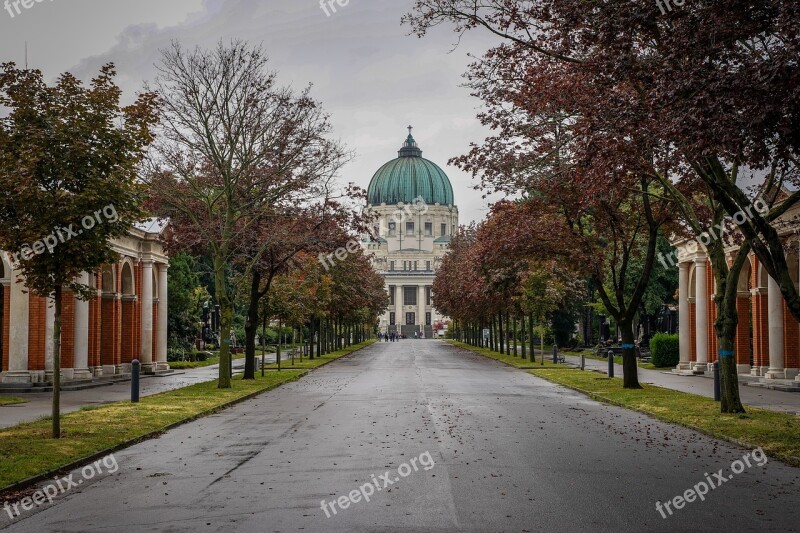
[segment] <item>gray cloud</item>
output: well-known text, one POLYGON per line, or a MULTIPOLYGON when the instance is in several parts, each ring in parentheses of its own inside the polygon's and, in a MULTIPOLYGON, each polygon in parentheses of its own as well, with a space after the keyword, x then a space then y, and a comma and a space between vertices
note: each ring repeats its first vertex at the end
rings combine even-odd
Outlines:
POLYGON ((408 28, 400 25, 400 17, 411 7, 411 0, 353 0, 327 17, 316 0, 139 0, 130 3, 123 0, 45 0, 13 18, 0 10, 0 42, 5 60, 22 63, 24 43, 27 39, 31 64, 53 78, 66 69, 87 80, 102 64, 113 60, 119 70, 119 81, 129 98, 156 74, 153 66, 161 50, 174 38, 189 46, 211 46, 221 40, 240 39, 263 44, 282 83, 301 88, 312 82, 314 95, 331 114, 337 136, 358 153, 357 159, 345 169, 343 179, 366 187, 373 173, 386 161, 395 157, 410 123, 426 157, 443 166, 452 180, 463 223, 484 217, 487 208, 469 175, 446 165, 448 158, 465 153, 470 143, 482 140, 487 134, 474 117, 479 103, 461 86, 462 75, 470 61, 468 53, 479 54, 495 43, 488 35, 470 35, 453 51, 456 35, 443 27, 422 40, 408 34, 408 28))

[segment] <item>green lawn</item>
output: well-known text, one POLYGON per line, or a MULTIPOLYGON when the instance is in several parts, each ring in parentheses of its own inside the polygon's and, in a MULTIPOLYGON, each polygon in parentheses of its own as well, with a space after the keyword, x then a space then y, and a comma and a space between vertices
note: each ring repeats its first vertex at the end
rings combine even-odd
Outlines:
MULTIPOLYGON (((583 353, 587 359, 590 359, 603 361, 607 361, 606 357, 597 356, 589 349, 583 352, 583 353)), ((639 361, 638 367, 641 368, 655 370, 669 370, 667 369, 659 368, 651 363, 644 363, 639 361)), ((614 355, 614 363, 621 365, 623 364, 622 355, 614 355)), ((580 352, 565 352, 567 355, 580 356, 580 352)))
POLYGON ((475 347, 459 341, 449 339, 445 341, 454 346, 471 351, 476 353, 499 361, 518 368, 541 368, 562 369, 573 368, 567 365, 561 364, 555 365, 552 361, 552 357, 549 361, 545 359, 544 365, 541 364, 541 358, 538 358, 534 363, 529 360, 530 354, 528 354, 528 359, 522 359, 520 351, 516 357, 495 352, 487 348, 483 348, 475 347))
POLYGON ((624 389, 620 378, 609 379, 595 372, 583 372, 576 370, 565 372, 546 368, 530 370, 531 374, 585 393, 598 400, 643 412, 665 422, 678 424, 701 431, 714 437, 730 440, 749 448, 761 447, 770 455, 778 458, 794 466, 800 466, 800 417, 784 413, 779 413, 746 406, 747 414, 733 415, 720 414, 718 403, 709 398, 645 384, 641 390, 624 389))
MULTIPOLYGON (((206 367, 220 363, 219 362, 219 356, 208 358, 208 359, 204 361, 179 361, 169 362, 170 368, 174 370, 191 369, 206 367)), ((236 354, 234 360, 238 359, 243 358, 243 356, 236 354)))
POLYGON ((0 406, 8 405, 12 405, 19 404, 28 402, 25 399, 16 397, 0 396, 0 406))
MULTIPOLYGON (((309 371, 304 368, 267 373, 263 379, 258 372, 255 380, 243 380, 239 377, 234 378, 232 389, 218 389, 215 381, 193 385, 188 387, 143 398, 140 403, 120 402, 98 407, 85 408, 62 417, 62 439, 51 439, 51 420, 46 418, 0 430, 0 487, 5 487, 34 476, 46 473, 114 447, 122 447, 165 430, 170 426, 204 416, 242 399, 267 391, 280 385, 298 379, 309 371)), ((349 354, 369 344, 365 343, 314 361, 316 367, 349 354)))

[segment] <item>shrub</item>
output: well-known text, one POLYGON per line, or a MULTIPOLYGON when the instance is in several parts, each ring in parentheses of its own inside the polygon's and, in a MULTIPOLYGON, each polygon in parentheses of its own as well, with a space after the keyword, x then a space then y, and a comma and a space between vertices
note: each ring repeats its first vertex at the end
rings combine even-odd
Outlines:
POLYGON ((680 359, 679 346, 679 339, 678 335, 672 335, 661 333, 657 333, 650 341, 650 346, 652 361, 655 367, 660 368, 674 367, 678 365, 680 359))

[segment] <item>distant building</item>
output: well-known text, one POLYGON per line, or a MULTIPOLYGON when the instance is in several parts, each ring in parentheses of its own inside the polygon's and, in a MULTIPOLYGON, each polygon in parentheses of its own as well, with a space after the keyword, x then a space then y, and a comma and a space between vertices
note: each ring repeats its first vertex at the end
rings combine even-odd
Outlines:
POLYGON ((453 236, 458 231, 459 219, 451 183, 444 171, 434 163, 422 157, 422 152, 413 137, 409 126, 409 134, 396 159, 385 164, 374 175, 368 188, 368 209, 376 215, 372 236, 363 242, 367 253, 371 255, 375 269, 384 277, 390 300, 389 310, 380 318, 379 327, 382 332, 397 332, 412 337, 416 333, 432 339, 434 324, 444 318, 435 310, 431 289, 436 272, 453 236))

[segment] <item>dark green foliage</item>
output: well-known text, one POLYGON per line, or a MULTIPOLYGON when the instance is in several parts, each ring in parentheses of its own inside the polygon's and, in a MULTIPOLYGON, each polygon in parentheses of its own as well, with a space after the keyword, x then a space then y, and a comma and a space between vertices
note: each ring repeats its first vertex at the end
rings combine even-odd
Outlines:
POLYGON ((661 333, 654 335, 650 342, 650 347, 653 365, 660 368, 676 367, 680 359, 679 348, 679 339, 678 335, 672 335, 661 333))

